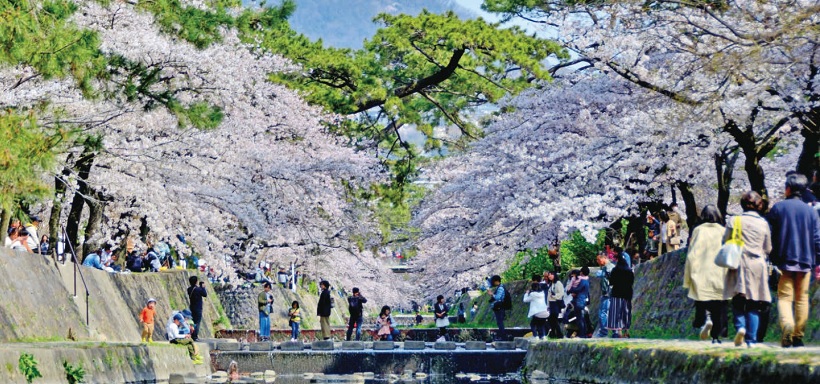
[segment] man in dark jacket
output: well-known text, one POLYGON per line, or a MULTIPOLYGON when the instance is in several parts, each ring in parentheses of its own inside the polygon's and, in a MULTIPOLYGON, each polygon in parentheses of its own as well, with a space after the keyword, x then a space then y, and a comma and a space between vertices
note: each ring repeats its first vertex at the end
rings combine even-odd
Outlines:
POLYGON ((367 299, 360 294, 359 288, 355 287, 352 290, 353 294, 348 298, 350 318, 346 335, 346 340, 351 341, 352 332, 355 325, 356 333, 356 339, 357 341, 361 340, 361 329, 363 318, 363 304, 367 302, 367 299))
POLYGON ((329 288, 329 282, 323 280, 320 283, 321 292, 317 307, 317 315, 320 319, 320 323, 323 340, 330 340, 330 329, 329 318, 331 314, 331 300, 329 288))
MULTIPOLYGON (((781 346, 786 347, 796 347, 803 346, 803 338, 809 311, 809 300, 808 291, 811 271, 820 263, 820 223, 814 210, 801 200, 803 192, 807 186, 807 178, 803 175, 794 173, 787 175, 785 189, 786 199, 774 205, 767 217, 771 227, 772 247, 770 259, 782 272, 778 285, 778 309, 782 332, 781 346)), ((814 272, 820 279, 820 273, 814 272)))
POLYGON ((194 328, 192 334, 192 339, 196 342, 198 339, 198 333, 203 313, 203 297, 207 297, 207 291, 204 286, 204 282, 199 282, 197 287, 198 280, 198 276, 192 276, 188 279, 190 285, 187 290, 190 302, 189 306, 192 313, 192 319, 194 322, 194 328))

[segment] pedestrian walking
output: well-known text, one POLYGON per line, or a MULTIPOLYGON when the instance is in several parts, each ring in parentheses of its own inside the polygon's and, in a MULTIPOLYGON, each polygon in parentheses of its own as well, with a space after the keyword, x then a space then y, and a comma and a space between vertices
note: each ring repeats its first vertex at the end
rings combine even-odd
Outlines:
POLYGON ((606 329, 613 331, 613 337, 619 337, 628 335, 628 331, 631 326, 631 313, 632 307, 631 302, 633 294, 634 275, 626 259, 628 256, 621 252, 617 254, 617 262, 610 275, 611 293, 606 329))
POLYGON ((715 259, 722 245, 722 239, 726 231, 723 225, 723 218, 718 208, 713 205, 708 205, 702 210, 699 220, 699 225, 692 231, 685 264, 683 288, 688 289, 688 297, 694 301, 695 313, 693 328, 700 328, 700 339, 705 340, 711 336, 713 344, 720 343, 720 339, 727 325, 727 303, 724 299, 723 294, 725 281, 728 270, 715 264, 715 259))
POLYGON ((787 175, 785 186, 785 195, 786 199, 775 204, 768 215, 772 236, 772 244, 771 261, 781 272, 777 290, 779 320, 782 332, 781 346, 786 347, 802 347, 809 311, 809 284, 813 268, 816 280, 820 278, 820 225, 816 211, 801 200, 808 183, 806 176, 795 173, 787 175))
POLYGON ((734 230, 738 227, 743 244, 739 267, 734 270, 728 270, 725 280, 723 299, 731 299, 732 309, 736 334, 734 341, 735 346, 740 346, 745 342, 749 348, 756 345, 758 330, 760 309, 772 301, 768 285, 768 269, 767 260, 772 248, 770 229, 766 220, 761 217, 759 212, 763 209, 763 201, 760 195, 752 190, 743 194, 740 201, 743 214, 728 220, 723 240, 724 243, 731 238, 734 230))
POLYGON ((541 290, 541 284, 536 282, 537 283, 532 283, 530 289, 526 291, 522 301, 529 304, 528 318, 530 318, 530 327, 532 332, 532 336, 543 340, 547 333, 546 330, 546 323, 549 316, 549 312, 545 297, 545 293, 541 290))

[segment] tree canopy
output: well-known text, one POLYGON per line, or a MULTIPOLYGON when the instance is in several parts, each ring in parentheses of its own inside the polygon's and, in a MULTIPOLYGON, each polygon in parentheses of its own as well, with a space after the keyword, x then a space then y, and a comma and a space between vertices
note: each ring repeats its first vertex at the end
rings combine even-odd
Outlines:
POLYGON ((467 115, 476 106, 496 102, 505 95, 514 95, 542 80, 551 79, 544 62, 549 58, 566 58, 566 52, 554 42, 534 37, 517 27, 507 28, 480 19, 462 20, 453 11, 438 15, 424 10, 419 16, 381 14, 374 20, 382 26, 361 50, 326 48, 319 42, 309 43, 302 37, 267 35, 261 44, 272 51, 282 53, 300 66, 294 71, 272 74, 274 80, 301 91, 308 101, 325 107, 333 112, 351 117, 339 125, 339 132, 354 138, 372 140, 383 148, 383 158, 395 168, 399 185, 415 172, 415 163, 410 161, 418 151, 402 139, 398 132, 402 126, 411 125, 427 136, 426 149, 438 148, 444 143, 457 146, 480 136, 480 131, 467 115), (457 126, 461 133, 461 138, 451 138, 435 134, 434 128, 443 125, 457 126))

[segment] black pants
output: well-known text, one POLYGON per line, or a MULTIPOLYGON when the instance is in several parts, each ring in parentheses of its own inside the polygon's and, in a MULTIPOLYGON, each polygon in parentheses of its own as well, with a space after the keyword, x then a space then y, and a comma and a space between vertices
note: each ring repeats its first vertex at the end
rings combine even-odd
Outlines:
POLYGON ((546 336, 547 334, 546 330, 546 326, 547 318, 541 318, 533 316, 530 323, 532 331, 532 336, 542 338, 546 336))
POLYGON ((552 337, 563 338, 563 333, 561 329, 561 324, 559 323, 558 316, 562 309, 562 306, 557 302, 549 302, 550 311, 550 315, 547 320, 549 327, 549 335, 552 337))
POLYGON ((351 341, 352 334, 354 329, 356 330, 356 341, 361 340, 361 336, 362 316, 351 315, 349 319, 347 332, 346 333, 346 340, 351 341))
POLYGON ((194 322, 194 328, 191 335, 193 340, 196 341, 198 340, 198 334, 200 326, 202 319, 202 312, 192 312, 192 319, 194 322))
POLYGON ((506 340, 506 332, 504 324, 505 318, 505 310, 501 309, 497 309, 499 310, 494 310, 494 313, 498 329, 497 335, 496 336, 497 340, 506 340))
POLYGON ((705 324, 707 311, 709 313, 713 326, 710 332, 710 336, 715 340, 727 335, 727 326, 728 322, 727 315, 727 302, 722 300, 714 300, 712 301, 695 301, 695 317, 693 323, 693 328, 700 328, 705 324))

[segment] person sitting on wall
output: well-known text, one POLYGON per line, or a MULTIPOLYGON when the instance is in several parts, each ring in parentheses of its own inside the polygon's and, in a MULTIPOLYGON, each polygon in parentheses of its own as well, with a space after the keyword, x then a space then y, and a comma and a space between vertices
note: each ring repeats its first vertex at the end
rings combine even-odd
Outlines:
POLYGON ((103 267, 101 263, 99 253, 98 255, 99 250, 91 253, 86 256, 82 264, 83 266, 95 268, 103 271, 103 267))
POLYGON ((176 313, 171 318, 167 326, 167 335, 170 343, 173 344, 183 345, 187 348, 189 356, 193 361, 196 366, 203 363, 202 357, 198 354, 196 346, 193 341, 190 334, 184 334, 180 333, 180 327, 184 321, 183 315, 176 313))

